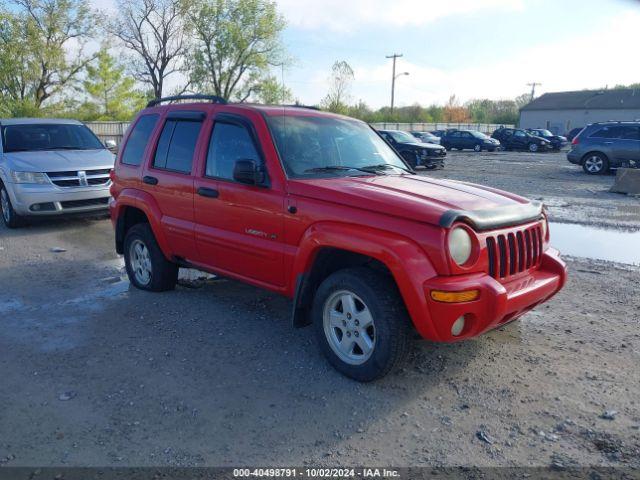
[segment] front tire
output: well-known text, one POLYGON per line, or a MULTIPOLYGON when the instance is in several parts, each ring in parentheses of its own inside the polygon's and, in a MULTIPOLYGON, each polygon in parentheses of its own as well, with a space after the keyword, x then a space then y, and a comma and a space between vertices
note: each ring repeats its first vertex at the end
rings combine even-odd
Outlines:
POLYGON ((476 144, 473 149, 476 152, 481 152, 482 150, 482 146, 480 144, 476 144))
POLYGON ((124 242, 124 248, 125 266, 130 282, 137 288, 144 290, 157 292, 173 290, 177 282, 179 268, 176 264, 167 260, 158 245, 149 223, 141 223, 135 225, 127 231, 124 242))
POLYGON ((24 219, 16 213, 13 207, 7 190, 4 184, 0 181, 0 211, 3 221, 7 228, 13 229, 22 226, 24 223, 24 219))
POLYGON ((591 153, 586 155, 583 161, 583 169, 587 174, 594 175, 605 174, 609 169, 609 162, 606 156, 600 153, 591 153))
POLYGON ((410 320, 397 287, 391 277, 364 267, 357 267, 339 271, 331 275, 322 282, 315 295, 312 314, 318 343, 323 353, 334 368, 346 376, 361 382, 368 382, 383 377, 404 361, 409 350, 411 334, 410 320))
POLYGON ((529 152, 534 153, 538 152, 539 147, 538 146, 536 143, 530 143, 528 147, 529 152))

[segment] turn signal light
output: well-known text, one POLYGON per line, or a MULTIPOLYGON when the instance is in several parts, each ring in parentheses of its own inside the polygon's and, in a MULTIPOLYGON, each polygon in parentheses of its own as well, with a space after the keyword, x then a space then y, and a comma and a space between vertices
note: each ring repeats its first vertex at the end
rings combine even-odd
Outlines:
POLYGON ((435 290, 431 290, 431 298, 436 301, 446 303, 461 303, 473 301, 479 298, 480 293, 479 290, 473 290, 457 292, 450 292, 435 290))

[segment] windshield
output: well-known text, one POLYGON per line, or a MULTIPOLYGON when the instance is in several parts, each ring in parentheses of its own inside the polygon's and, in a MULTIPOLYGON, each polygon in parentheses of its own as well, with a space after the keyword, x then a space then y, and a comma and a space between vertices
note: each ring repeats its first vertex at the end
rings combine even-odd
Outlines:
POLYGON ((406 170, 407 166, 387 144, 365 123, 340 118, 295 116, 270 116, 268 122, 285 169, 288 175, 295 178, 305 178, 325 176, 376 174, 381 169, 389 165, 390 172, 403 173, 400 169, 406 170), (375 171, 365 172, 356 169, 378 167, 375 171))
POLYGON ((85 125, 69 124, 23 124, 2 126, 2 138, 5 152, 60 150, 77 150, 100 149, 105 148, 96 136, 85 125))
POLYGON ((474 137, 481 139, 489 139, 490 137, 480 132, 477 131, 473 131, 471 132, 474 137))
POLYGON ((399 131, 389 131, 387 132, 396 142, 401 143, 416 143, 416 139, 411 135, 405 132, 399 131))
POLYGON ((533 134, 538 136, 545 137, 550 137, 554 135, 548 130, 544 130, 544 129, 542 130, 537 130, 533 131, 533 134))

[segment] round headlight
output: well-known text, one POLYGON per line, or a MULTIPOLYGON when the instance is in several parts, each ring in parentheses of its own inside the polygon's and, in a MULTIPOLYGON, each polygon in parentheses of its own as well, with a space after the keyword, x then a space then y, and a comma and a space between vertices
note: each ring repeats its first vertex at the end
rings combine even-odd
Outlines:
POLYGON ((469 234, 464 228, 459 227, 452 230, 449 235, 448 240, 449 253, 455 262, 459 265, 464 265, 470 258, 472 251, 472 240, 469 234))

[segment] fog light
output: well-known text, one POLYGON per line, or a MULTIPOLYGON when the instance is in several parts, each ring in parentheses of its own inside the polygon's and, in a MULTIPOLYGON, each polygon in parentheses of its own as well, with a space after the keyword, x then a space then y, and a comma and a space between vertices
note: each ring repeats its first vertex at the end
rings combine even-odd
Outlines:
POLYGON ((479 296, 479 290, 473 290, 457 292, 451 292, 435 290, 431 290, 431 298, 436 301, 446 303, 459 303, 468 302, 476 300, 479 296))
POLYGON ((451 334, 454 336, 459 336, 462 332, 465 326, 465 317, 461 316, 454 322, 451 328, 451 334))

